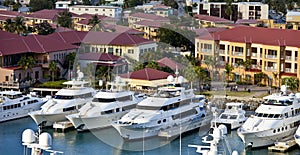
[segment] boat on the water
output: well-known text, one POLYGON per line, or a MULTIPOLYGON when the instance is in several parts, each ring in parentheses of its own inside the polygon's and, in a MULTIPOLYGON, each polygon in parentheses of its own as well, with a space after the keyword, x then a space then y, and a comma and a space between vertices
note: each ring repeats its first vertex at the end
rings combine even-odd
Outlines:
POLYGON ((300 123, 300 93, 293 94, 286 91, 286 86, 281 86, 281 92, 264 97, 265 101, 255 110, 255 114, 250 116, 247 120, 242 126, 242 127, 237 130, 239 136, 247 147, 261 147, 271 145, 277 141, 291 139, 295 133, 296 130, 300 123))
POLYGON ((243 124, 247 119, 248 118, 244 115, 246 114, 245 110, 243 110, 243 103, 233 102, 229 102, 231 103, 226 103, 226 107, 224 111, 219 116, 214 118, 211 123, 211 126, 214 127, 216 126, 217 128, 220 124, 224 124, 227 128, 229 130, 233 130, 238 128, 242 126, 243 124))
POLYGON ((7 121, 24 117, 28 116, 28 113, 34 111, 39 110, 44 103, 49 99, 45 98, 42 98, 38 97, 34 94, 33 93, 25 95, 18 91, 1 91, 0 94, 0 122, 7 121))
POLYGON ((64 82, 63 84, 67 86, 66 88, 63 88, 56 93, 54 97, 44 104, 41 108, 41 110, 30 112, 29 114, 36 124, 41 127, 45 127, 52 126, 55 122, 66 121, 67 121, 66 115, 69 115, 74 113, 78 113, 78 110, 88 102, 93 100, 92 99, 96 92, 92 87, 86 86, 89 83, 80 79, 82 78, 78 78, 77 80, 74 79, 71 81, 64 82))
MULTIPOLYGON (((137 107, 126 114, 119 120, 113 123, 112 125, 119 133, 124 139, 132 140, 145 138, 154 136, 158 136, 159 133, 163 131, 170 131, 180 129, 180 132, 175 132, 174 136, 191 130, 196 128, 193 125, 197 124, 199 128, 202 123, 196 123, 203 121, 207 116, 207 112, 205 106, 206 100, 204 95, 195 95, 192 89, 187 89, 179 84, 170 84, 172 85, 165 86, 158 88, 158 93, 150 97, 148 97, 144 100, 137 104, 137 107)), ((206 122, 210 125, 210 120, 206 122)), ((180 79, 184 77, 178 77, 180 79)))
POLYGON ((126 82, 122 82, 119 77, 113 82, 109 82, 108 85, 111 89, 100 91, 94 96, 93 100, 89 102, 79 109, 79 112, 74 114, 68 115, 66 116, 70 121, 76 129, 81 131, 90 129, 103 128, 111 126, 111 123, 118 120, 130 110, 136 107, 137 103, 138 103, 146 97, 145 95, 136 93, 126 90, 127 84, 126 82))

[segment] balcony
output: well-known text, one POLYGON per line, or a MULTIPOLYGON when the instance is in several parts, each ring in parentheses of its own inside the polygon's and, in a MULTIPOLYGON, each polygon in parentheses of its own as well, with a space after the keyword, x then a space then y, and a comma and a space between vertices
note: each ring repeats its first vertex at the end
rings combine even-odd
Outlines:
POLYGON ((297 69, 285 68, 284 71, 290 73, 297 73, 297 69))
POLYGON ((207 49, 201 48, 201 52, 208 53, 212 53, 212 49, 207 49))
POLYGON ((275 71, 278 70, 274 67, 265 67, 265 70, 268 71, 275 71))
POLYGON ((233 55, 236 56, 243 56, 243 52, 237 52, 233 51, 233 55))
POLYGON ((291 62, 292 58, 291 56, 290 56, 285 56, 285 60, 290 60, 291 62))
POLYGON ((219 49, 219 54, 225 54, 225 50, 221 49, 219 49))
POLYGON ((272 59, 277 59, 277 55, 266 55, 265 58, 272 59))
POLYGON ((257 53, 251 53, 252 58, 253 57, 257 57, 258 56, 257 53))

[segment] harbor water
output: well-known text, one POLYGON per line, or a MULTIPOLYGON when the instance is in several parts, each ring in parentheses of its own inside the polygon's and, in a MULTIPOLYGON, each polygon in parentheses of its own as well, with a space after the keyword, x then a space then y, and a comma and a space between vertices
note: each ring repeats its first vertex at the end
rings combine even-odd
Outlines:
MULTIPOLYGON (((204 136, 207 131, 198 130, 181 136, 173 140, 162 138, 153 138, 135 141, 124 141, 118 134, 114 128, 105 128, 105 129, 82 132, 78 132, 74 130, 65 131, 64 133, 55 131, 52 129, 48 129, 44 130, 52 135, 52 143, 53 141, 52 150, 63 151, 65 155, 157 155, 161 154, 166 155, 197 155, 195 148, 188 147, 189 144, 194 144, 196 145, 201 144, 201 136, 204 136)), ((36 131, 37 127, 31 118, 27 117, 21 119, 0 123, 0 155, 24 155, 24 146, 22 146, 22 132, 26 129, 32 129, 36 131)), ((268 152, 267 148, 252 150, 243 150, 244 147, 235 130, 228 135, 229 144, 232 150, 237 150, 239 154, 250 155, 300 155, 300 150, 298 146, 287 153, 280 153, 268 152)))

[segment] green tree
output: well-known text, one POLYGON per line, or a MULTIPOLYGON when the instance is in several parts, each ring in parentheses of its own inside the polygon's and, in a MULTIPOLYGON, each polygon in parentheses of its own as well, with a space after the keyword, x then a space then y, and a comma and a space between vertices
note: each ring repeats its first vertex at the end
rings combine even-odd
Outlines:
POLYGON ((18 33, 16 34, 25 34, 27 31, 27 29, 25 25, 25 21, 24 17, 18 16, 14 18, 15 23, 14 21, 14 23, 16 32, 18 33))
POLYGON ((153 61, 149 62, 146 66, 146 68, 152 68, 158 70, 162 69, 161 68, 157 62, 156 61, 153 61))
POLYGON ((273 73, 273 75, 275 82, 275 86, 277 86, 277 81, 279 73, 275 72, 271 72, 273 73))
POLYGON ((232 0, 226 0, 226 5, 225 14, 230 17, 229 18, 231 21, 232 19, 233 10, 232 5, 232 0))
POLYGON ((93 15, 91 20, 90 18, 88 24, 93 26, 93 30, 96 31, 103 31, 101 21, 98 17, 98 15, 93 15))
POLYGON ((54 0, 30 0, 29 5, 31 13, 32 12, 33 12, 45 9, 52 9, 54 8, 54 4, 55 4, 54 0))
POLYGON ((65 60, 63 64, 64 68, 69 68, 67 69, 73 70, 73 66, 75 65, 76 67, 75 61, 76 57, 76 53, 74 52, 67 54, 65 60))
POLYGON ((57 65, 55 61, 51 61, 49 64, 49 70, 51 73, 52 77, 52 81, 54 81, 56 74, 56 73, 58 70, 58 69, 57 65))
POLYGON ((14 22, 11 18, 7 18, 9 19, 6 19, 4 27, 5 31, 13 33, 16 31, 14 22))
POLYGON ((163 0, 163 2, 162 3, 167 6, 170 6, 175 9, 178 9, 178 3, 174 0, 163 0))
POLYGON ((230 76, 232 73, 233 68, 230 64, 226 63, 225 68, 226 80, 229 81, 230 81, 230 76))
POLYGON ((33 66, 34 68, 35 62, 35 61, 33 57, 31 56, 23 56, 18 62, 18 64, 21 68, 27 72, 29 69, 30 71, 29 77, 26 78, 30 79, 29 78, 31 79, 31 74, 33 66))
POLYGON ((144 64, 145 63, 137 62, 134 67, 134 71, 140 70, 145 68, 146 65, 144 64))
POLYGON ((50 24, 46 21, 42 22, 44 23, 35 24, 33 28, 35 32, 36 32, 40 35, 47 35, 52 33, 56 30, 53 28, 52 28, 50 24))
POLYGON ((83 0, 82 3, 83 1, 83 5, 92 5, 90 0, 83 0))
POLYGON ((299 89, 299 79, 298 79, 294 77, 287 77, 289 78, 284 78, 282 79, 282 83, 283 85, 287 85, 290 90, 294 92, 299 89))
POLYGON ((63 11, 63 12, 58 13, 57 21, 60 26, 70 28, 72 27, 72 15, 71 13, 67 11, 63 11))

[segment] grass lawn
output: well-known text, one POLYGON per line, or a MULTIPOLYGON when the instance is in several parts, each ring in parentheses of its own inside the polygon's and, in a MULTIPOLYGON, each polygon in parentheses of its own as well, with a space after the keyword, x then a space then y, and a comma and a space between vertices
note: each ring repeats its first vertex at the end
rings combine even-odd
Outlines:
POLYGON ((39 85, 36 87, 45 88, 53 88, 60 89, 64 87, 65 86, 61 83, 68 81, 66 80, 61 80, 59 81, 52 81, 54 82, 50 81, 46 82, 39 85))
POLYGON ((248 97, 253 97, 255 93, 254 92, 250 92, 250 93, 247 91, 237 91, 239 92, 232 91, 224 92, 226 91, 207 91, 200 94, 211 96, 214 95, 226 95, 226 92, 229 97, 230 96, 243 97, 250 96, 248 97))

